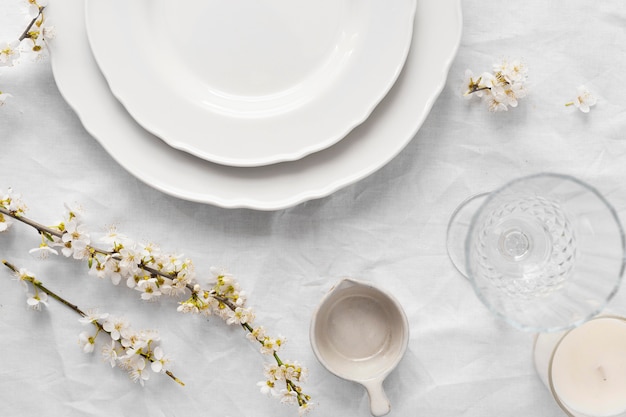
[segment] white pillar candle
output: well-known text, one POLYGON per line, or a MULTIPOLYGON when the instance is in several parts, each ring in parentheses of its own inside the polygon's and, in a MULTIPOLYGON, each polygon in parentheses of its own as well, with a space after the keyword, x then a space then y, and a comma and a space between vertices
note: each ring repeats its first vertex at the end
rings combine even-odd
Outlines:
POLYGON ((573 416, 613 417, 626 415, 626 319, 606 316, 593 319, 575 329, 565 332, 554 334, 547 333, 538 335, 535 346, 535 364, 540 377, 553 394, 558 402, 573 416))

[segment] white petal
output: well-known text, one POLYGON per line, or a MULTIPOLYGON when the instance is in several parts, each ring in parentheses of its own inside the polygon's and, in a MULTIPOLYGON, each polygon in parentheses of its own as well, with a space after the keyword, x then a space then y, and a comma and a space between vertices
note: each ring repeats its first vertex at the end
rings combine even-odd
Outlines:
POLYGON ((33 19, 39 15, 39 8, 38 6, 34 4, 30 4, 28 7, 27 12, 30 18, 33 19))
POLYGON ((151 365, 152 370, 156 373, 160 373, 163 368, 163 364, 159 361, 154 361, 156 362, 152 362, 151 365))

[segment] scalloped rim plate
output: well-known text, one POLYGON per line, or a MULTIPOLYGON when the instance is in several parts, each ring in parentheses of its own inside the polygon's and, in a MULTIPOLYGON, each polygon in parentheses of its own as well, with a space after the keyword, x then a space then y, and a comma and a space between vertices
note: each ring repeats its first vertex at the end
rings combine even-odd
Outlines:
POLYGON ((367 120, 336 145, 297 161, 254 168, 237 168, 214 164, 173 149, 140 127, 112 95, 92 56, 86 37, 83 0, 54 1, 48 8, 48 19, 57 29, 56 37, 50 44, 53 74, 62 95, 79 116, 84 126, 112 157, 131 174, 156 189, 182 199, 211 204, 226 208, 247 208, 261 210, 276 210, 294 206, 308 200, 324 197, 377 171, 399 153, 412 139, 421 126, 446 82, 448 71, 458 47, 462 31, 461 0, 418 1, 411 50, 401 74, 391 90, 367 120))
POLYGON ((393 6, 386 0, 229 0, 188 0, 184 7, 170 0, 87 0, 85 15, 88 37, 94 56, 113 93, 138 123, 171 146, 212 162, 233 166, 258 166, 297 159, 335 144, 366 119, 394 84, 405 62, 411 43, 416 0, 394 0, 393 6))

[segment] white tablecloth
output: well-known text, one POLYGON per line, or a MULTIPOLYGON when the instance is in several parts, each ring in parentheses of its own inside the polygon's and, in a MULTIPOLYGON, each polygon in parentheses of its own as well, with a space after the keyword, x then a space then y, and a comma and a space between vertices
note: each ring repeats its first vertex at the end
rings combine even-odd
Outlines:
MULTIPOLYGON (((333 376, 318 363, 309 345, 308 330, 312 312, 324 293, 344 275, 370 281, 396 295, 409 317, 411 335, 407 354, 384 384, 393 407, 390 416, 563 416, 535 373, 531 357, 533 336, 516 330, 492 317, 448 261, 444 243, 449 216, 463 198, 526 174, 549 171, 574 175, 598 188, 624 217, 626 213, 626 174, 624 132, 626 128, 626 89, 622 84, 626 70, 626 6, 623 1, 464 0, 464 34, 445 87, 421 130, 399 156, 374 174, 329 196, 275 212, 220 208, 181 200, 155 190, 123 170, 83 128, 80 121, 59 94, 48 62, 31 62, 26 55, 16 67, 0 69, 0 89, 14 95, 0 110, 0 188, 14 187, 29 205, 28 216, 48 225, 60 220, 64 202, 83 205, 87 224, 97 233, 112 224, 136 240, 153 240, 166 250, 181 252, 193 259, 200 274, 208 277, 211 265, 227 268, 240 282, 257 314, 257 323, 288 339, 280 355, 303 362, 311 371, 304 388, 317 404, 314 416, 369 416, 368 399, 362 387, 333 376), (510 112, 490 113, 479 103, 461 98, 464 70, 487 71, 502 58, 520 58, 529 66, 528 95, 510 112), (566 106, 583 83, 600 98, 588 115, 566 106)), ((263 357, 236 326, 228 327, 219 320, 180 316, 173 300, 142 304, 137 293, 87 275, 87 265, 61 257, 39 262, 27 253, 40 242, 32 229, 16 223, 8 233, 0 234, 0 257, 35 272, 49 287, 80 306, 125 315, 136 328, 158 328, 164 348, 175 360, 171 370, 188 384, 181 388, 165 377, 152 376, 144 388, 129 381, 124 372, 109 367, 96 355, 83 355, 76 340, 83 329, 73 312, 54 302, 43 312, 28 312, 24 291, 8 272, 0 270, 0 416, 291 416, 298 412, 260 394, 255 382, 262 380, 263 357)), ((621 291, 610 307, 626 311, 621 291)), ((13 13, 3 2, 0 14, 13 13)))

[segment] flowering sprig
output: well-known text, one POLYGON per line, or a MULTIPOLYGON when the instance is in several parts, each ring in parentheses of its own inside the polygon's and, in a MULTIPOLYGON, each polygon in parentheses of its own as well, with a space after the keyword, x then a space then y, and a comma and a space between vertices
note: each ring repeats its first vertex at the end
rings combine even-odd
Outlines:
MULTIPOLYGON (((25 48, 36 53, 42 53, 45 49, 47 41, 54 37, 54 27, 47 25, 45 18, 44 10, 47 5, 47 0, 25 0, 28 5, 27 12, 31 20, 18 38, 8 41, 0 41, 0 67, 9 67, 14 65, 20 57, 20 48, 25 48)), ((2 106, 8 98, 12 97, 11 94, 0 91, 0 106, 2 106)))
POLYGON ((23 268, 18 268, 5 260, 1 262, 10 269, 14 274, 28 289, 28 285, 32 286, 33 293, 28 293, 27 305, 35 310, 40 310, 44 306, 48 306, 48 299, 51 298, 63 304, 81 316, 79 320, 82 324, 93 325, 96 334, 84 331, 79 336, 79 341, 85 353, 90 353, 94 351, 97 336, 101 334, 108 336, 107 341, 102 350, 102 355, 112 367, 117 366, 127 371, 131 379, 135 382, 139 382, 143 386, 145 381, 149 379, 150 374, 146 367, 149 362, 151 370, 157 373, 164 373, 180 385, 185 384, 163 366, 169 362, 158 343, 160 339, 157 331, 134 331, 124 319, 112 317, 107 313, 100 314, 94 311, 86 313, 78 307, 49 289, 29 271, 23 268))
POLYGON ((41 243, 30 252, 44 257, 61 252, 65 257, 87 261, 90 275, 109 280, 115 285, 124 282, 126 286, 140 292, 140 299, 153 302, 165 296, 184 299, 178 302, 177 308, 179 312, 189 314, 216 315, 230 325, 240 325, 246 332, 246 337, 259 345, 261 353, 273 358, 273 364, 265 364, 265 380, 259 383, 262 392, 274 395, 284 403, 297 405, 301 416, 312 408, 311 397, 303 392, 300 383, 304 381, 308 373, 305 367, 296 362, 282 360, 278 354, 285 341, 284 337, 270 337, 262 326, 254 326, 255 315, 253 310, 246 306, 246 296, 231 274, 212 268, 214 283, 209 287, 203 287, 197 280, 194 264, 182 255, 163 252, 155 243, 137 243, 113 229, 99 239, 107 248, 96 247, 92 243, 92 238, 82 222, 82 211, 78 208, 68 206, 61 222, 49 227, 36 222, 24 216, 26 208, 19 195, 10 190, 0 197, 0 230, 7 230, 1 226, 13 219, 35 228, 41 236, 41 243))
POLYGON ((525 84, 528 70, 525 64, 518 60, 504 60, 493 65, 493 73, 485 72, 476 78, 472 71, 468 69, 465 74, 465 89, 464 96, 470 98, 474 96, 481 98, 491 112, 507 111, 509 107, 517 107, 518 100, 526 96, 527 92, 525 84))
POLYGON ((588 113, 590 111, 590 107, 594 106, 597 102, 597 97, 590 92, 586 86, 582 85, 577 88, 577 95, 575 99, 565 104, 565 106, 574 106, 584 113, 588 113))
POLYGON ((42 52, 46 46, 46 42, 54 37, 54 27, 47 25, 45 19, 44 10, 48 2, 47 0, 26 0, 29 4, 28 11, 29 15, 32 19, 19 38, 20 42, 26 41, 27 46, 34 52, 42 52))
POLYGON ((6 231, 12 224, 11 218, 21 217, 27 209, 21 198, 21 195, 14 193, 12 189, 8 188, 6 192, 0 194, 0 206, 10 213, 9 217, 6 216, 6 213, 0 212, 0 232, 6 231))

